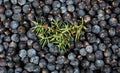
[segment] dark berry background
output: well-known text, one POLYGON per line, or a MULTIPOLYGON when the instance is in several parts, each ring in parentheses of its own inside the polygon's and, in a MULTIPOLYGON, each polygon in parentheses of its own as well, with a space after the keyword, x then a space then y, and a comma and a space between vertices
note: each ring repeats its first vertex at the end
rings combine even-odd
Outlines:
POLYGON ((120 73, 120 0, 0 0, 0 73, 120 73), (41 19, 45 22, 43 23, 48 23, 54 19, 58 19, 60 21, 75 22, 81 18, 82 17, 83 17, 85 22, 85 26, 88 28, 82 32, 80 39, 76 42, 75 43, 74 38, 71 38, 71 43, 70 48, 66 47, 67 51, 67 52, 60 51, 59 52, 57 47, 51 43, 50 43, 43 48, 42 49, 40 43, 38 43, 39 38, 35 33, 31 31, 31 29, 34 25, 32 21, 37 19, 39 22, 41 19))

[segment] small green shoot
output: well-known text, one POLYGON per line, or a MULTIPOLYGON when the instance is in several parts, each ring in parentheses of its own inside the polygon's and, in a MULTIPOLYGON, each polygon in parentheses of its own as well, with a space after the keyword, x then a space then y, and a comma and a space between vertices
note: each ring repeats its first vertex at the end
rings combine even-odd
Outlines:
POLYGON ((75 41, 79 40, 81 33, 83 29, 86 29, 85 25, 84 27, 84 22, 83 17, 82 19, 78 21, 78 23, 79 25, 67 22, 61 22, 57 20, 53 20, 51 23, 51 26, 47 25, 49 24, 44 24, 44 22, 42 22, 42 21, 38 23, 39 22, 34 21, 32 22, 36 25, 31 29, 35 32, 36 32, 36 36, 37 34, 40 38, 39 42, 43 45, 42 46, 43 48, 46 44, 51 43, 55 44, 59 49, 59 50, 63 50, 66 51, 66 48, 67 46, 70 47, 70 39, 71 37, 75 37, 75 41))

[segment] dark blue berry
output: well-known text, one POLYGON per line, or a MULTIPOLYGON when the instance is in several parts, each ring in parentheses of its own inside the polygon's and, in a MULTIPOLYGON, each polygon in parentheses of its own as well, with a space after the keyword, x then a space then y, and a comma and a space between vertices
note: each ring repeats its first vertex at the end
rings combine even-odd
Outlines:
POLYGON ((39 57, 37 56, 33 56, 32 58, 31 56, 30 62, 36 64, 40 63, 39 62, 39 57))
POLYGON ((11 36, 11 40, 15 42, 19 42, 19 35, 18 34, 14 34, 11 36))
POLYGON ((28 49, 27 53, 29 57, 37 56, 36 55, 36 49, 35 51, 32 47, 31 49, 28 49))

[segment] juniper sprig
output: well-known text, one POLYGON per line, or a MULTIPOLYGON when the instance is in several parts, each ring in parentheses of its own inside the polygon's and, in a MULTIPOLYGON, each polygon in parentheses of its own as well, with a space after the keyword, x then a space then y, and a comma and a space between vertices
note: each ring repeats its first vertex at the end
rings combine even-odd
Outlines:
POLYGON ((42 46, 43 48, 46 44, 51 43, 55 44, 59 49, 59 50, 63 50, 66 51, 66 47, 68 46, 69 48, 70 44, 70 39, 71 37, 75 37, 75 41, 79 40, 81 33, 83 29, 86 29, 85 25, 84 27, 84 22, 83 17, 82 19, 78 21, 78 23, 79 25, 67 22, 61 22, 57 20, 53 20, 51 23, 51 26, 47 25, 49 24, 44 24, 44 22, 40 21, 42 22, 38 22, 34 21, 33 22, 35 25, 32 29, 40 38, 39 42, 43 45, 42 46))

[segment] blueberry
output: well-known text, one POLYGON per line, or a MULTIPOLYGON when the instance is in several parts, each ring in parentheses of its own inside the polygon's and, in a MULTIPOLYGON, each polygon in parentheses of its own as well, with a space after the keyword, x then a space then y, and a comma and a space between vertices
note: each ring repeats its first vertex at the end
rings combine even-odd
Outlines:
POLYGON ((106 47, 107 46, 103 43, 100 43, 98 46, 99 50, 104 51, 105 51, 106 47))
POLYGON ((38 64, 39 60, 39 57, 37 56, 33 56, 32 58, 31 56, 30 62, 36 64, 38 64))
POLYGON ((96 60, 95 63, 96 67, 103 67, 104 65, 104 61, 102 60, 96 60))
POLYGON ((107 49, 104 53, 105 58, 106 57, 110 57, 112 53, 111 49, 107 49))
POLYGON ((49 73, 48 69, 42 69, 42 73, 49 73))
POLYGON ((20 61, 20 56, 18 54, 14 56, 13 59, 14 62, 19 63, 20 61))
POLYGON ((36 49, 35 51, 32 47, 30 50, 29 48, 27 52, 29 57, 37 56, 36 55, 36 49))
POLYGON ((29 2, 33 2, 35 0, 28 0, 29 2))
POLYGON ((98 25, 94 25, 92 28, 92 32, 96 34, 98 34, 100 31, 100 27, 98 25))
POLYGON ((7 0, 8 1, 4 1, 4 6, 6 9, 10 9, 11 7, 11 3, 7 0))
POLYGON ((43 12, 45 13, 49 13, 51 9, 50 6, 46 5, 43 7, 43 12))
POLYGON ((99 34, 100 38, 102 38, 102 39, 107 37, 108 35, 107 31, 105 30, 101 30, 99 34))
POLYGON ((57 72, 59 71, 55 70, 50 73, 59 73, 57 72))
POLYGON ((35 65, 32 63, 28 63, 23 67, 29 72, 33 72, 35 65))
POLYGON ((96 44, 102 43, 101 42, 100 38, 97 38, 96 40, 96 44))
POLYGON ((9 47, 14 48, 18 47, 17 46, 17 44, 16 43, 12 41, 11 43, 10 41, 9 47))
POLYGON ((19 35, 18 34, 14 34, 11 36, 11 40, 15 42, 19 42, 19 35))
POLYGON ((14 73, 14 70, 12 69, 8 69, 8 73, 14 73))
POLYGON ((81 66, 84 68, 88 68, 90 64, 90 62, 86 60, 83 60, 81 66))
POLYGON ((47 4, 51 5, 53 1, 54 0, 45 0, 45 4, 47 4))
POLYGON ((84 16, 85 15, 85 11, 83 10, 78 10, 78 15, 80 16, 84 16))
POLYGON ((19 51, 19 55, 22 59, 22 60, 26 57, 27 53, 28 52, 24 49, 23 49, 19 51))
POLYGON ((55 60, 55 56, 53 56, 53 55, 49 53, 45 55, 45 57, 48 61, 49 62, 54 62, 55 60))
POLYGON ((19 73, 22 72, 22 68, 19 67, 15 69, 15 73, 19 73))
POLYGON ((9 17, 13 14, 12 10, 8 9, 6 10, 5 11, 5 15, 9 17))
POLYGON ((114 13, 119 14, 120 14, 120 8, 118 7, 117 6, 114 10, 114 13))
POLYGON ((31 9, 30 6, 31 5, 24 5, 23 8, 22 8, 24 13, 29 13, 31 9))
POLYGON ((67 66, 65 69, 65 73, 73 73, 73 68, 71 66, 67 66))
POLYGON ((60 2, 64 3, 66 0, 60 0, 60 2))
POLYGON ((88 53, 92 53, 93 51, 93 47, 91 45, 87 45, 89 46, 86 46, 86 50, 88 53))
POLYGON ((0 45, 0 52, 3 52, 4 48, 3 49, 3 45, 0 45))
POLYGON ((33 42, 33 48, 37 50, 38 52, 41 48, 41 47, 39 43, 35 42, 34 44, 33 42))
POLYGON ((56 70, 59 70, 63 68, 63 64, 56 64, 56 70))
POLYGON ((95 55, 93 54, 87 54, 87 59, 90 61, 94 61, 95 59, 95 55))
POLYGON ((2 4, 2 0, 0 2, 0 6, 2 4))
POLYGON ((81 48, 79 51, 79 52, 82 56, 86 56, 87 52, 86 52, 85 48, 81 48))
POLYGON ((19 42, 18 45, 19 49, 23 49, 26 48, 26 42, 22 41, 24 42, 19 42))
POLYGON ((30 30, 28 30, 27 33, 27 37, 34 40, 37 40, 37 38, 35 34, 36 33, 34 33, 30 30))
POLYGON ((39 6, 39 2, 36 0, 32 2, 32 6, 35 8, 37 8, 39 6))
POLYGON ((74 1, 72 0, 66 0, 66 4, 69 5, 73 4, 74 1))
POLYGON ((63 7, 60 7, 61 11, 61 13, 66 13, 67 12, 67 8, 65 6, 61 6, 63 7))
POLYGON ((0 73, 7 73, 7 69, 4 67, 0 67, 0 73))
POLYGON ((74 69, 74 73, 80 73, 80 71, 79 67, 75 67, 74 69))
POLYGON ((78 5, 78 6, 80 9, 84 9, 86 5, 85 4, 84 2, 80 2, 78 5))
POLYGON ((54 8, 60 8, 61 4, 59 1, 53 1, 52 6, 54 8))
POLYGON ((0 21, 4 21, 6 18, 6 17, 4 14, 0 14, 0 21))
POLYGON ((94 4, 93 6, 93 10, 97 10, 96 11, 99 9, 99 5, 98 4, 94 4))
POLYGON ((73 5, 69 5, 68 4, 67 9, 69 12, 74 12, 75 9, 73 5))
POLYGON ((76 56, 75 54, 71 52, 71 53, 68 54, 68 59, 70 60, 74 60, 76 56))
POLYGON ((20 41, 27 41, 28 39, 28 38, 25 34, 21 34, 23 35, 20 35, 20 41))
POLYGON ((23 26, 19 26, 17 30, 19 34, 22 34, 26 32, 25 29, 25 27, 23 26))
POLYGON ((98 59, 102 59, 103 58, 103 54, 102 51, 97 50, 95 53, 95 58, 98 59))
POLYGON ((108 24, 107 23, 106 21, 100 21, 99 24, 102 28, 106 28, 104 27, 108 24))
POLYGON ((64 21, 70 21, 71 20, 71 16, 70 13, 66 12, 63 16, 65 17, 63 17, 64 21))
POLYGON ((118 22, 116 18, 110 18, 108 22, 111 26, 117 26, 117 25, 118 22))
POLYGON ((5 67, 7 63, 5 59, 1 59, 0 62, 0 66, 4 67, 4 65, 5 67))
POLYGON ((88 39, 89 43, 93 43, 96 42, 96 38, 95 34, 91 33, 88 33, 87 36, 87 41, 88 39))
POLYGON ((63 56, 58 56, 57 59, 56 63, 61 64, 63 64, 65 62, 66 58, 63 56))
POLYGON ((12 21, 10 24, 10 27, 13 29, 17 29, 19 25, 20 24, 16 21, 12 21))
POLYGON ((93 12, 92 8, 90 11, 89 9, 89 13, 92 17, 93 16, 96 14, 94 10, 93 12))
POLYGON ((45 68, 47 64, 47 63, 45 59, 40 59, 39 64, 40 68, 45 68))
POLYGON ((48 63, 47 68, 49 68, 47 69, 51 71, 55 70, 55 65, 53 64, 48 63))
POLYGON ((11 40, 10 36, 5 36, 4 39, 4 41, 8 42, 12 41, 11 40))
POLYGON ((53 21, 54 20, 53 15, 48 15, 48 19, 49 21, 53 21))
POLYGON ((91 70, 96 70, 97 69, 95 65, 93 64, 95 63, 91 63, 89 67, 91 70))
POLYGON ((85 15, 84 18, 85 23, 87 23, 91 21, 91 17, 89 15, 85 15))
POLYGON ((17 4, 17 0, 11 0, 12 5, 13 4, 17 4))
POLYGON ((34 40, 27 40, 27 45, 28 47, 32 47, 33 41, 34 40))
POLYGON ((112 48, 111 46, 113 53, 117 53, 118 51, 118 46, 114 44, 113 46, 112 44, 112 48))
POLYGON ((4 13, 4 9, 5 10, 3 6, 0 6, 0 13, 4 13))
POLYGON ((116 33, 119 37, 120 35, 120 26, 116 27, 116 33))
POLYGON ((108 32, 110 36, 114 36, 116 33, 114 28, 110 28, 108 31, 108 32))
POLYGON ((23 5, 26 3, 26 0, 18 0, 18 4, 22 6, 23 5))
POLYGON ((79 60, 77 59, 73 60, 70 62, 71 65, 75 67, 79 66, 79 60))
POLYGON ((16 14, 13 14, 12 19, 17 21, 21 21, 22 19, 22 14, 18 13, 14 13, 16 14))
POLYGON ((21 7, 20 6, 16 6, 16 5, 12 7, 14 13, 20 13, 21 11, 21 7))
POLYGON ((104 72, 106 73, 110 73, 112 69, 110 69, 112 68, 108 66, 104 68, 104 72))

